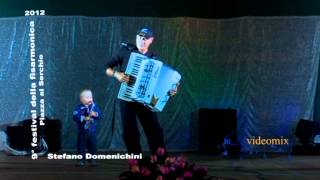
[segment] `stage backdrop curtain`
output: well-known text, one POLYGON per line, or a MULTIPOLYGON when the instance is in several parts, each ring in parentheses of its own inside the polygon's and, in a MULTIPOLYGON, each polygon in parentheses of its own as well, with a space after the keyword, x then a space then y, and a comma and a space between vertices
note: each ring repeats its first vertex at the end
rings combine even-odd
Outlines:
MULTIPOLYGON (((0 124, 17 122, 30 117, 30 99, 29 90, 30 54, 29 21, 35 20, 36 55, 43 54, 45 65, 45 111, 47 117, 60 119, 63 125, 62 134, 62 149, 76 149, 76 126, 72 119, 73 108, 79 103, 79 93, 81 89, 88 88, 92 89, 95 101, 101 108, 104 115, 99 123, 98 134, 98 149, 126 149, 122 139, 122 131, 117 96, 119 83, 105 75, 105 63, 118 50, 120 42, 135 42, 135 35, 138 28, 144 25, 152 27, 155 33, 155 40, 152 48, 162 60, 181 73, 182 79, 178 94, 168 103, 163 112, 158 115, 164 131, 166 145, 169 150, 195 150, 198 146, 198 123, 195 113, 201 108, 237 109, 238 139, 242 146, 242 151, 286 151, 289 146, 250 146, 246 139, 255 136, 288 138, 290 145, 297 143, 294 133, 297 122, 301 118, 313 120, 315 105, 315 100, 319 71, 320 17, 248 17, 228 19, 166 18, 102 17, 62 16, 54 17, 50 16, 37 17, 0 18, 0 77, 1 97, 0 124)), ((145 136, 142 131, 141 141, 144 148, 148 148, 145 136)))
MULTIPOLYGON (((317 84, 316 97, 314 107, 314 121, 318 123, 320 123, 320 70, 319 72, 317 84)), ((320 62, 319 64, 319 70, 320 68, 320 62)))

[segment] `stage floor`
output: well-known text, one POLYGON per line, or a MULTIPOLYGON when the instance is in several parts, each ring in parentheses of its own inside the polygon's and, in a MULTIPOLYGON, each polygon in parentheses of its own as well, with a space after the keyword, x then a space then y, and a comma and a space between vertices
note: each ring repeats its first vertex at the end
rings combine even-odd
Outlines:
MULTIPOLYGON (((320 156, 294 156, 275 154, 258 154, 254 156, 244 155, 240 158, 236 159, 230 159, 215 155, 203 155, 195 153, 173 153, 169 156, 185 155, 188 162, 192 162, 198 165, 207 166, 210 175, 214 177, 214 179, 240 179, 249 180, 258 179, 269 180, 279 179, 290 180, 294 179, 311 180, 320 179, 320 156)), ((3 180, 54 180, 58 180, 101 179, 118 179, 119 174, 127 169, 126 160, 99 160, 97 168, 88 166, 84 167, 75 167, 76 160, 48 160, 45 156, 37 160, 33 160, 29 157, 24 157, 8 156, 0 152, 0 179, 3 180)))

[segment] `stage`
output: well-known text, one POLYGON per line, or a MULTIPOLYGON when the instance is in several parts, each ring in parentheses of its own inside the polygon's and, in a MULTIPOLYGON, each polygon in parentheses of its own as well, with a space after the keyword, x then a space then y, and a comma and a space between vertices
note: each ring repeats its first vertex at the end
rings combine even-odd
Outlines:
MULTIPOLYGON (((213 179, 246 179, 244 180, 263 179, 265 180, 270 179, 296 179, 311 180, 320 178, 320 156, 293 156, 286 154, 266 154, 262 153, 254 155, 242 155, 241 158, 235 159, 226 158, 215 155, 203 155, 196 153, 173 153, 169 156, 186 155, 188 163, 189 161, 208 168, 209 175, 213 177, 213 179)), ((29 157, 8 156, 2 153, 0 155, 0 174, 1 180, 16 180, 20 179, 47 180, 64 179, 69 180, 90 179, 118 179, 119 174, 127 169, 126 160, 98 160, 98 167, 90 167, 89 165, 84 167, 75 167, 76 160, 49 160, 43 157, 37 160, 33 160, 29 157)))

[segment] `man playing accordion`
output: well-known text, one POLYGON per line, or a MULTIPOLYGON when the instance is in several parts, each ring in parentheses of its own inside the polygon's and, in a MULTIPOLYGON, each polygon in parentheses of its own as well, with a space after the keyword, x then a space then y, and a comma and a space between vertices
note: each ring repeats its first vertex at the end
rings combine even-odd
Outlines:
MULTIPOLYGON (((162 127, 161 129, 158 119, 157 113, 152 111, 142 104, 137 102, 131 102, 125 101, 120 99, 119 101, 123 128, 123 138, 127 148, 128 153, 138 154, 142 152, 140 142, 140 134, 138 129, 137 118, 139 119, 148 141, 151 153, 155 154, 158 148, 165 148, 165 146, 162 127)), ((131 52, 139 53, 150 58, 154 58, 155 54, 149 50, 150 45, 154 42, 154 33, 150 28, 144 27, 137 31, 136 40, 136 45, 122 43, 122 45, 118 52, 116 53, 106 65, 106 72, 107 76, 116 78, 119 82, 124 83, 122 82, 129 83, 129 77, 124 73, 127 67, 131 52)), ((176 88, 169 91, 170 96, 174 96, 177 92, 177 88, 176 88)))

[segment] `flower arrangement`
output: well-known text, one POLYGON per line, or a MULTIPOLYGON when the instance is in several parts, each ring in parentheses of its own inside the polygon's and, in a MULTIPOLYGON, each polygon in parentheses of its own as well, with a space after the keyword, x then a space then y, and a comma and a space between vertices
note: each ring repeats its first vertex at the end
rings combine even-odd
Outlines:
POLYGON ((172 157, 166 156, 164 148, 158 148, 156 154, 152 155, 141 160, 132 159, 128 160, 129 170, 124 172, 120 176, 120 180, 133 180, 137 179, 146 180, 202 180, 208 180, 213 178, 207 176, 207 167, 201 167, 197 166, 193 163, 187 162, 185 157, 181 156, 176 157, 172 157))

